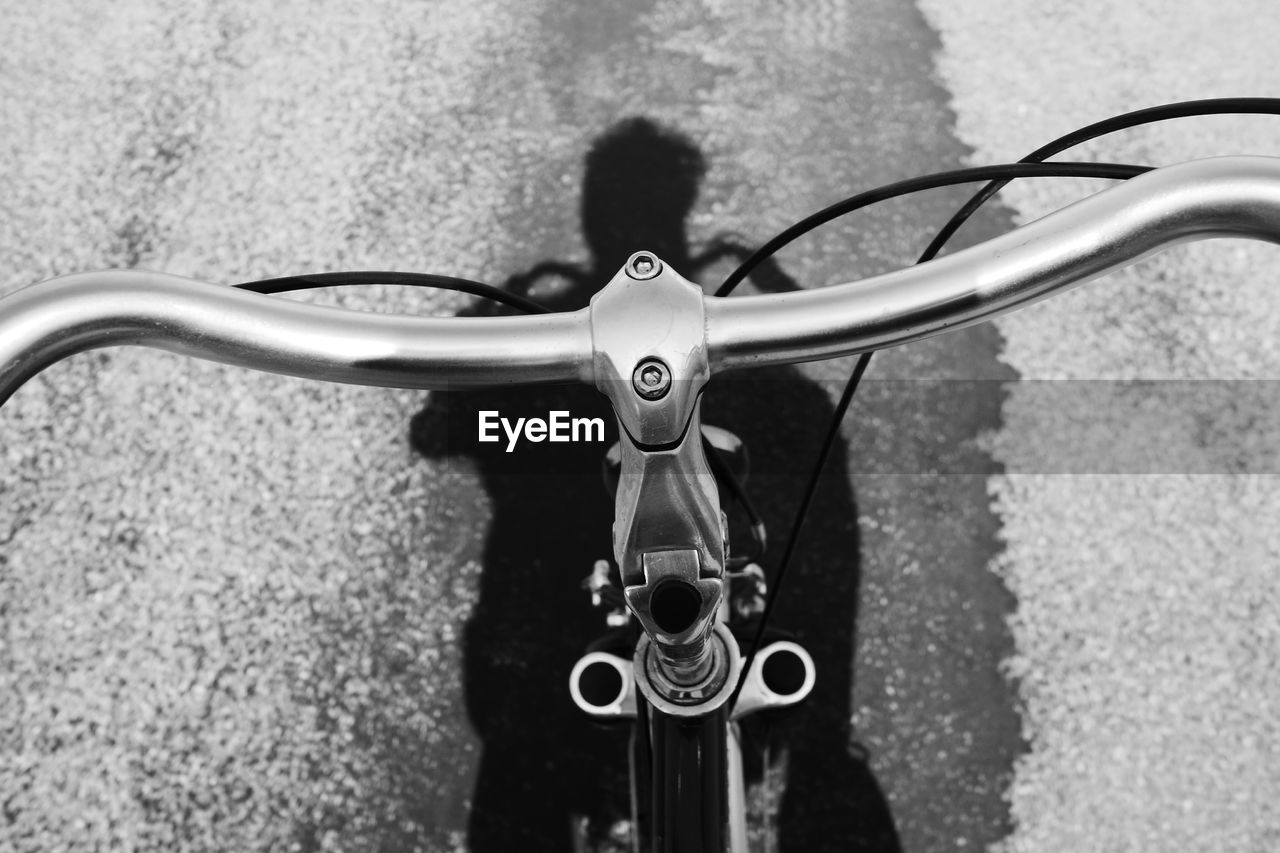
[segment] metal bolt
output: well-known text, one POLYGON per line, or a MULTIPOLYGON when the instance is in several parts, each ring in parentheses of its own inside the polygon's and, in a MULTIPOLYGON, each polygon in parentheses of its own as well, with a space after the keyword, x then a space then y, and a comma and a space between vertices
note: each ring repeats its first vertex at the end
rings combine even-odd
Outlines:
POLYGON ((670 373, 665 364, 655 359, 648 359, 638 364, 633 374, 633 386, 638 394, 646 399, 653 400, 660 399, 668 392, 671 382, 670 373))
POLYGON ((661 263, 652 255, 645 252, 638 252, 629 259, 625 268, 629 276, 638 280, 647 280, 657 275, 661 269, 661 263))

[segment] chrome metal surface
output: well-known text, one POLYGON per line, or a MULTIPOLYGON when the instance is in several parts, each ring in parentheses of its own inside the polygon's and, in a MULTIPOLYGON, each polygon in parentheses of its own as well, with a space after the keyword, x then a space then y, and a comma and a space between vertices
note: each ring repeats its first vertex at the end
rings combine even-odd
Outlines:
POLYGON ((619 419, 621 458, 613 537, 627 604, 654 645, 658 680, 684 686, 701 684, 713 667, 710 634, 723 597, 724 527, 717 488, 703 451, 698 413, 700 393, 709 376, 704 342, 703 295, 699 288, 669 269, 650 253, 636 253, 590 304, 597 386, 610 400, 619 419), (680 617, 673 623, 664 613, 663 600, 679 605, 680 617), (635 268, 647 259, 654 265, 648 278, 637 277, 635 268))
POLYGON ((615 558, 620 568, 626 604, 656 648, 655 664, 662 667, 664 680, 684 685, 700 682, 711 665, 709 641, 712 625, 724 599, 724 526, 715 479, 706 466, 696 408, 690 429, 675 448, 655 450, 638 449, 624 430, 620 432, 621 466, 613 529, 615 558), (674 622, 656 602, 677 585, 697 600, 674 622))
POLYGON ((661 666, 664 678, 672 683, 685 685, 701 683, 712 668, 710 636, 723 596, 723 580, 719 577, 706 577, 702 571, 703 557, 697 548, 640 552, 643 575, 641 582, 624 586, 624 594, 628 605, 646 634, 654 642, 657 664, 661 666), (663 599, 676 601, 677 608, 664 607, 663 599), (674 625, 668 613, 676 609, 674 625))
MULTIPOLYGON (((1133 179, 991 241, 926 264, 848 284, 781 294, 704 300, 699 290, 663 266, 649 282, 618 275, 636 289, 609 286, 585 311, 529 317, 473 318, 408 318, 324 308, 153 272, 121 271, 76 274, 46 281, 0 299, 0 402, 37 371, 72 353, 112 345, 145 345, 246 367, 330 381, 409 388, 514 384, 577 379, 604 385, 626 379, 643 357, 671 344, 688 356, 688 364, 672 363, 674 391, 685 403, 671 420, 636 439, 644 444, 674 441, 710 371, 829 358, 905 343, 992 318, 1139 259, 1170 244, 1209 237, 1235 237, 1280 242, 1280 158, 1224 156, 1165 167, 1133 179), (598 312, 603 303, 616 300, 623 310, 598 312), (684 282, 686 289, 660 287, 663 281, 684 282), (643 317, 645 333, 627 328, 643 317)), ((632 403, 618 412, 630 430, 644 401, 632 393, 632 403)))
POLYGON ((601 718, 635 718, 637 714, 635 683, 633 672, 633 662, 624 658, 604 652, 590 652, 582 657, 575 665, 570 676, 570 689, 573 700, 580 709, 593 716, 601 718), (587 670, 594 666, 610 666, 618 673, 621 684, 619 692, 608 702, 602 705, 594 704, 585 697, 582 690, 582 679, 587 670))
POLYGON ((708 470, 695 415, 693 429, 673 449, 645 450, 636 446, 625 433, 620 435, 621 460, 614 527, 614 556, 620 568, 624 587, 644 583, 643 553, 691 548, 702 554, 701 577, 719 577, 723 574, 725 547, 719 498, 714 477, 708 470))
POLYGON ((1241 237, 1280 243, 1280 159, 1267 157, 1222 157, 1165 167, 1132 179, 1000 237, 935 261, 854 283, 788 293, 706 300, 707 342, 712 371, 829 358, 902 344, 987 320, 1137 260, 1173 243, 1213 237, 1241 237))
POLYGON ((589 307, 594 351, 594 380, 597 388, 609 398, 624 430, 641 446, 669 446, 680 440, 691 422, 698 399, 710 375, 706 358, 703 295, 700 289, 656 260, 661 269, 648 280, 636 280, 620 269, 606 287, 593 296, 589 307), (633 376, 639 364, 655 359, 662 361, 669 374, 670 390, 658 399, 646 399, 633 384, 633 376))
POLYGON ((792 641, 777 641, 766 646, 756 655, 732 712, 732 718, 737 719, 758 711, 781 708, 797 704, 809 695, 816 682, 816 669, 812 658, 804 648, 792 641), (804 677, 798 689, 790 691, 781 691, 773 689, 764 676, 764 668, 767 661, 775 655, 794 655, 798 664, 803 667, 804 677))
POLYGON ((667 676, 655 645, 647 634, 640 638, 633 661, 633 669, 636 685, 642 696, 655 708, 668 715, 686 717, 699 717, 708 715, 721 708, 732 694, 743 664, 736 640, 724 623, 716 622, 713 626, 709 645, 712 664, 704 678, 694 684, 682 684, 671 681, 667 676))
POLYGON ((493 318, 425 318, 393 316, 311 305, 165 274, 142 271, 111 271, 70 275, 33 285, 0 299, 0 404, 31 376, 60 359, 89 349, 119 345, 140 345, 271 372, 344 383, 411 388, 499 385, 592 379, 592 345, 588 312, 493 318))

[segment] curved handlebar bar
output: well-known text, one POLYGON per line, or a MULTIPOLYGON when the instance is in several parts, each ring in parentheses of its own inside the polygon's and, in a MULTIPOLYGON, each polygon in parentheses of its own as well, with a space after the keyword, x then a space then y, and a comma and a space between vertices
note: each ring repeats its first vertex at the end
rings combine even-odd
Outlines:
POLYGON ((167 274, 144 271, 105 271, 68 275, 36 284, 0 299, 0 404, 40 369, 77 352, 114 345, 141 345, 275 373, 354 384, 409 388, 445 387, 453 382, 463 387, 592 379, 592 346, 589 317, 583 312, 488 318, 412 318, 312 305, 167 274))
MULTIPOLYGON (((345 383, 413 388, 594 380, 590 310, 523 317, 469 318, 412 318, 321 307, 149 271, 115 271, 64 276, 34 285, 0 299, 0 404, 37 371, 70 354, 110 345, 145 345, 255 369, 345 383)), ((824 359, 898 345, 989 319, 1179 242, 1220 235, 1280 242, 1280 157, 1222 157, 1166 167, 1135 178, 1000 237, 926 264, 848 284, 791 293, 729 298, 705 297, 707 354, 713 370, 824 359)))
POLYGON ((1080 201, 1004 235, 946 257, 853 283, 776 295, 707 300, 708 347, 713 369, 817 360, 896 346, 987 320, 1140 259, 1175 243, 1214 237, 1241 237, 1280 243, 1280 158, 1235 156, 1192 161, 1155 170, 1080 201))

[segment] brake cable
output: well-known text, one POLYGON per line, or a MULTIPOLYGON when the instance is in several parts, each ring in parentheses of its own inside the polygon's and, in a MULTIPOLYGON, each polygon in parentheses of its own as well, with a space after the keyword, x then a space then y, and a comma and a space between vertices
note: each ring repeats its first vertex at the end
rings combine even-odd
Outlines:
MULTIPOLYGON (((958 169, 901 181, 851 196, 808 217, 785 230, 747 258, 726 280, 716 292, 716 296, 725 296, 747 277, 753 269, 787 244, 833 219, 885 200, 920 191, 976 181, 1010 180, 1022 177, 1091 177, 1115 179, 1127 179, 1149 171, 1152 167, 1106 163, 1025 163, 958 169)), ((843 419, 874 352, 867 352, 860 355, 837 403, 801 499, 774 576, 769 584, 763 611, 758 622, 735 689, 729 700, 730 713, 735 705, 759 648, 802 531, 831 451, 840 432, 843 419)))
MULTIPOLYGON (((1176 118, 1207 115, 1244 114, 1280 115, 1280 98, 1223 98, 1180 102, 1127 113, 1082 127, 1037 149, 1015 164, 959 169, 901 181, 851 196, 794 224, 765 243, 737 267, 714 293, 720 297, 729 295, 754 268, 793 241, 835 218, 892 198, 921 191, 975 181, 989 182, 958 210, 931 241, 916 263, 931 261, 972 214, 1014 178, 1059 176, 1129 179, 1153 167, 1103 163, 1046 163, 1042 161, 1071 147, 1117 131, 1176 118)), ((550 313, 551 309, 535 301, 484 283, 447 276, 420 273, 360 271, 312 274, 246 282, 234 286, 263 294, 335 286, 382 284, 412 285, 464 292, 530 313, 550 313)), ((857 388, 875 351, 861 353, 844 387, 801 500, 736 687, 728 705, 733 709, 758 651, 826 463, 857 388)), ((761 554, 765 545, 763 525, 744 491, 712 446, 708 459, 747 513, 761 554)))
POLYGON ((726 567, 732 569, 742 568, 751 563, 760 561, 767 550, 767 530, 762 518, 742 484, 724 459, 724 451, 717 449, 704 433, 702 439, 703 450, 712 473, 718 481, 723 483, 747 516, 755 546, 752 554, 737 555, 729 558, 726 567))
MULTIPOLYGON (((1074 146, 1111 133, 1151 123, 1193 116, 1237 114, 1280 115, 1280 98, 1218 98, 1178 102, 1121 114, 1083 127, 1057 138, 1037 149, 1018 162, 1025 163, 1041 162, 1074 146)), ((976 193, 960 208, 934 237, 917 263, 929 260, 936 256, 959 228, 992 196, 1007 184, 1008 180, 993 180, 976 193)))
MULTIPOLYGON (((1049 176, 1048 172, 1011 173, 1018 166, 1045 165, 1042 161, 1073 146, 1116 131, 1176 118, 1205 115, 1250 114, 1280 115, 1280 98, 1223 98, 1180 102, 1130 112, 1082 127, 1050 142, 1028 155, 1018 164, 991 169, 1007 168, 1012 171, 1003 177, 975 178, 990 181, 951 217, 926 248, 916 263, 931 261, 965 221, 983 204, 1011 180, 1018 177, 1049 176)), ((824 467, 853 397, 874 353, 870 351, 860 355, 846 383, 802 498, 777 570, 768 590, 765 605, 735 690, 729 701, 731 714, 757 653, 824 467)), ((910 192, 962 182, 934 183, 928 179, 970 171, 963 170, 904 181, 851 197, 803 220, 768 241, 734 270, 716 292, 716 296, 727 296, 757 265, 800 236, 837 217, 877 202, 910 192)))
POLYGON ((462 278, 424 273, 385 271, 353 271, 309 274, 243 282, 233 287, 263 294, 271 294, 308 289, 357 285, 406 285, 462 292, 504 304, 531 314, 552 313, 551 309, 535 301, 491 285, 462 278))
MULTIPOLYGON (((1064 176, 1124 179, 1149 171, 1150 167, 1103 163, 1024 163, 958 169, 905 180, 853 195, 791 226, 750 255, 715 292, 717 296, 727 296, 755 267, 794 240, 833 219, 881 201, 929 189, 978 181, 1006 181, 1021 177, 1064 176)), ((448 276, 411 272, 357 271, 308 274, 244 282, 233 286, 258 293, 271 294, 306 289, 359 285, 410 285, 463 292, 506 305, 526 313, 551 313, 548 307, 489 284, 448 276)), ((777 570, 768 590, 765 605, 741 674, 730 700, 731 710, 741 690, 774 607, 829 454, 840 431, 841 422, 873 353, 861 355, 835 409, 815 466, 803 495, 777 570)), ((748 516, 756 546, 754 557, 763 557, 767 542, 763 520, 716 447, 704 438, 704 449, 714 475, 721 480, 748 516)))
MULTIPOLYGON (((747 258, 716 292, 717 296, 726 295, 760 263, 791 241, 834 218, 889 198, 956 183, 1045 175, 1126 178, 1148 170, 1144 167, 1115 164, 1068 164, 995 166, 955 170, 907 180, 858 194, 818 212, 787 229, 747 258)), ((265 294, 271 294, 308 289, 360 285, 406 285, 459 291, 504 304, 527 313, 550 313, 551 309, 537 302, 491 285, 467 279, 426 273, 380 271, 352 271, 309 274, 258 280, 236 284, 237 288, 265 294)), ((747 515, 754 546, 752 553, 732 558, 730 568, 739 568, 762 559, 767 549, 767 532, 761 516, 743 486, 723 459, 721 452, 703 437, 704 452, 712 472, 747 515)), ((797 523, 802 524, 813 494, 806 491, 797 523)), ((790 554, 799 528, 794 528, 786 553, 790 554)), ((783 573, 790 556, 784 558, 779 576, 783 573)), ((823 461, 830 447, 824 444, 823 461)), ((767 619, 771 595, 764 612, 767 619)))

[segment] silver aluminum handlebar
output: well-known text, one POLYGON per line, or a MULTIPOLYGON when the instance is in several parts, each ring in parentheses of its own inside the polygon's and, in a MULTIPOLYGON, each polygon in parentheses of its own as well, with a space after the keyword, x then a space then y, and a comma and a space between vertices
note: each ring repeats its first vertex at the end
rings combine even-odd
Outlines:
MULTIPOLYGON (((590 310, 524 317, 470 318, 413 318, 321 307, 158 273, 138 271, 111 271, 64 276, 33 285, 0 299, 0 404, 36 372, 73 353, 113 345, 144 345, 260 370, 354 384, 415 388, 595 380, 590 310)), ((817 360, 898 345, 992 318, 1136 260, 1173 243, 1222 235, 1280 242, 1280 157, 1221 157, 1176 165, 1152 171, 985 243, 926 264, 848 284, 784 294, 705 299, 707 355, 712 370, 817 360)))
POLYGON ((1078 202, 1009 233, 943 258, 854 283, 776 295, 707 300, 707 342, 712 370, 825 359, 900 345, 991 319, 1138 260, 1175 243, 1214 237, 1253 238, 1280 244, 1280 157, 1233 156, 1192 161, 1155 170, 1078 202))
POLYGON ((80 351, 115 345, 141 345, 265 371, 342 383, 409 388, 467 387, 592 379, 592 341, 588 315, 582 312, 487 318, 405 317, 319 306, 156 272, 123 270, 73 274, 38 283, 0 299, 0 404, 26 380, 54 362, 80 351))

